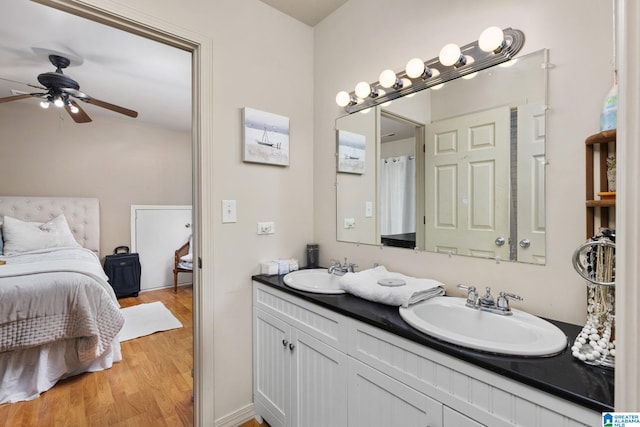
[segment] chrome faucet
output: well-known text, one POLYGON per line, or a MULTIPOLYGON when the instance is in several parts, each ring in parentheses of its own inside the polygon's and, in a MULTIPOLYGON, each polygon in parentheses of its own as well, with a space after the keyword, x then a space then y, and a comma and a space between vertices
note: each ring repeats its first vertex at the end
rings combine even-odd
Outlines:
POLYGON ((344 260, 344 264, 341 264, 340 261, 335 260, 331 259, 331 265, 328 269, 328 273, 336 275, 341 276, 349 272, 355 272, 356 264, 347 262, 347 258, 345 256, 344 260))
POLYGON ((468 286, 459 284, 457 287, 468 292, 466 306, 471 308, 498 314, 503 315, 513 315, 509 305, 509 300, 521 301, 524 299, 517 295, 504 292, 500 292, 498 299, 495 300, 490 291, 490 287, 486 287, 486 291, 484 295, 480 297, 474 286, 468 286))

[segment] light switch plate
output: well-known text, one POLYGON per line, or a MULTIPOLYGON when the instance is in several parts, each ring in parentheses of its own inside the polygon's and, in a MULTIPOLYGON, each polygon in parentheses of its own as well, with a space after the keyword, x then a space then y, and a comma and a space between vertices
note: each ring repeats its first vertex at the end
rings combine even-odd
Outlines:
POLYGON ((233 223, 237 222, 237 209, 236 200, 222 200, 222 223, 233 223))
POLYGON ((370 201, 366 201, 365 204, 365 217, 369 218, 373 216, 373 203, 370 201))

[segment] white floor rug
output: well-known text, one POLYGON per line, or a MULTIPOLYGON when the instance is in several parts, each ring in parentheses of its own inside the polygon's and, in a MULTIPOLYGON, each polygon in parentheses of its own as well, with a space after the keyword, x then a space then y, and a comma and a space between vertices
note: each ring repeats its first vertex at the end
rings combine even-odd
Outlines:
POLYGON ((156 332, 165 331, 183 327, 180 321, 166 308, 162 302, 157 302, 142 304, 120 309, 126 321, 123 327, 119 334, 119 341, 121 342, 152 334, 156 332))

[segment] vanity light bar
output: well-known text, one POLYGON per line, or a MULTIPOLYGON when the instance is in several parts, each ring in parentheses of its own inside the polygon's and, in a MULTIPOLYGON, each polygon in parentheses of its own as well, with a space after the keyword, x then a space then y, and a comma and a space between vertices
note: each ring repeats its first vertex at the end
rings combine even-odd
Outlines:
POLYGON ((417 77, 410 78, 405 70, 395 73, 395 81, 393 81, 392 71, 386 70, 381 74, 380 81, 370 84, 370 90, 366 91, 361 87, 367 84, 359 83, 358 94, 354 91, 350 93, 341 92, 335 97, 338 105, 343 106, 348 113, 353 113, 426 89, 439 85, 513 59, 523 46, 525 38, 523 31, 509 28, 502 30, 496 27, 491 27, 482 32, 479 40, 459 48, 459 55, 457 45, 448 45, 443 48, 439 57, 424 62, 424 72, 417 77), (501 32, 503 36, 502 40, 497 40, 487 53, 486 34, 494 37, 501 32), (442 65, 445 63, 453 65, 442 65))

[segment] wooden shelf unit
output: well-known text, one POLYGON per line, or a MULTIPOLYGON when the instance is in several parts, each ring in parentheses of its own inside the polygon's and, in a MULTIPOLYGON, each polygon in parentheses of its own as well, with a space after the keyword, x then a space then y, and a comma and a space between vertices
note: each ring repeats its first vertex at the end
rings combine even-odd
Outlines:
POLYGON ((596 199, 595 186, 594 166, 595 160, 594 149, 595 145, 599 145, 599 192, 604 192, 608 191, 607 173, 607 157, 610 152, 616 152, 616 129, 613 130, 603 131, 590 136, 585 140, 586 154, 586 237, 589 238, 595 235, 595 219, 596 209, 599 209, 600 223, 600 227, 604 228, 608 228, 610 224, 609 208, 615 207, 616 203, 615 198, 606 200, 596 199))

